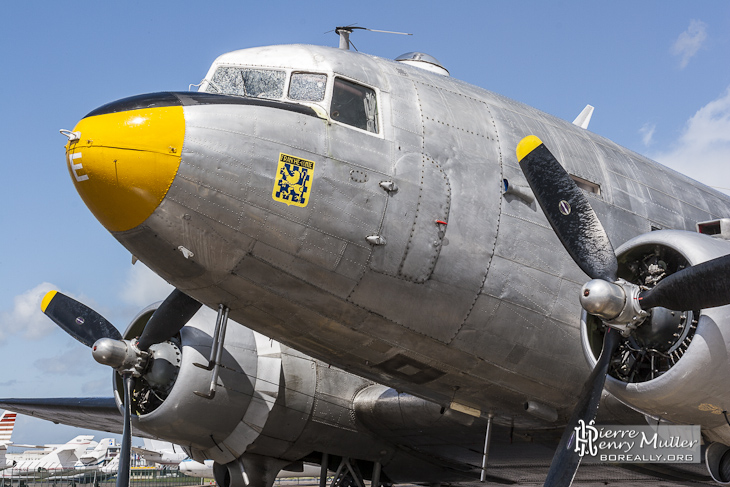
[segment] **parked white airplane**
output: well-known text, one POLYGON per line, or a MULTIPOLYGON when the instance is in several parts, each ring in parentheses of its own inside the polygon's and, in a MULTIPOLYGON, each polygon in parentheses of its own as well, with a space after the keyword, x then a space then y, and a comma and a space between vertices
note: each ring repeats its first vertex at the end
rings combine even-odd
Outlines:
POLYGON ((119 467, 120 456, 118 454, 113 457, 110 461, 99 469, 99 471, 103 476, 110 475, 116 475, 118 471, 119 467))
POLYGON ((118 455, 121 448, 114 438, 104 438, 92 448, 91 444, 81 455, 74 465, 72 471, 59 475, 52 476, 48 480, 52 482, 63 480, 72 485, 76 483, 97 483, 103 479, 107 478, 111 475, 116 474, 119 460, 118 455))
POLYGON ((12 468, 7 468, 0 473, 0 478, 5 479, 9 478, 16 479, 29 478, 45 478, 69 473, 74 471, 76 464, 85 453, 89 446, 98 446, 92 442, 94 436, 80 435, 63 445, 57 446, 45 454, 37 455, 21 455, 15 458, 16 463, 12 468))
POLYGON ((81 455, 75 466, 77 467, 95 465, 106 464, 119 453, 120 446, 117 443, 116 439, 112 438, 103 438, 92 450, 91 446, 87 448, 86 452, 81 455))
POLYGON ((5 411, 0 418, 0 471, 15 465, 15 461, 8 458, 7 455, 7 447, 12 443, 11 438, 16 419, 16 413, 8 411, 5 411))
POLYGON ((170 442, 148 439, 144 439, 145 448, 137 447, 132 447, 133 451, 141 456, 149 464, 158 464, 168 466, 178 465, 182 461, 188 457, 181 447, 170 442))

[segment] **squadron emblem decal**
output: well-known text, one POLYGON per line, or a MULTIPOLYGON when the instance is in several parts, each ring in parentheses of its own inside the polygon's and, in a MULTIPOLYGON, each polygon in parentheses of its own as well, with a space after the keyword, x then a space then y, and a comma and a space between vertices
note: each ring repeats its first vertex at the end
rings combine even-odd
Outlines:
POLYGON ((301 207, 307 206, 311 190, 313 179, 315 162, 280 153, 272 196, 273 200, 301 207))

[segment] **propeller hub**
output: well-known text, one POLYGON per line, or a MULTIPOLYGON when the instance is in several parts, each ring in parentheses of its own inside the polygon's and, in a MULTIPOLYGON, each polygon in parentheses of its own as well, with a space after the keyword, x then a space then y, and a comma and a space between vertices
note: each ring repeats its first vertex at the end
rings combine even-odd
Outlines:
POLYGON ((580 297, 581 306, 589 313, 598 317, 606 321, 610 321, 618 317, 624 309, 626 302, 626 294, 621 286, 601 279, 593 279, 585 284, 582 289, 580 297))
POLYGON ((614 328, 619 329, 624 336, 637 327, 645 320, 649 313, 641 309, 639 302, 640 288, 636 285, 619 278, 615 283, 600 279, 593 279, 583 286, 580 298, 581 305, 589 313, 599 318, 614 328))
POLYGON ((148 354, 139 350, 130 340, 118 340, 107 338, 101 338, 95 342, 92 348, 92 354, 94 358, 98 363, 109 366, 117 370, 121 373, 130 373, 138 377, 144 369, 147 360, 148 354))
POLYGON ((115 340, 107 338, 101 338, 95 342, 92 348, 92 354, 94 358, 98 363, 116 368, 121 366, 127 358, 127 352, 128 348, 125 341, 119 340, 115 340))

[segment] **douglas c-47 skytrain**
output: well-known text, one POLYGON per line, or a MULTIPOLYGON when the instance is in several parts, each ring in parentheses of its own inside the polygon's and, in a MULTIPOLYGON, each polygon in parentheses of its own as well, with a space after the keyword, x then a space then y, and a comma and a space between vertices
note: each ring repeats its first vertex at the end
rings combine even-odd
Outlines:
POLYGON ((126 249, 176 288, 165 301, 141 311, 123 334, 94 311, 56 291, 43 298, 42 310, 71 335, 92 348, 95 359, 116 369, 114 398, 2 400, 0 406, 69 424, 125 432, 117 485, 128 486, 130 433, 178 443, 197 461, 212 460, 218 485, 270 487, 278 471, 311 461, 336 472, 334 485, 473 481, 508 483, 545 479, 546 485, 568 485, 586 471, 594 478, 620 479, 630 466, 631 479, 705 480, 730 481, 729 364, 730 322, 730 198, 586 130, 589 111, 572 124, 455 78, 433 57, 415 52, 390 60, 340 48, 288 45, 243 49, 216 58, 198 91, 143 94, 115 101, 89 112, 67 135, 66 158, 72 182, 95 217, 126 249), (706 464, 579 465, 574 428, 595 418, 598 424, 700 424, 706 464))

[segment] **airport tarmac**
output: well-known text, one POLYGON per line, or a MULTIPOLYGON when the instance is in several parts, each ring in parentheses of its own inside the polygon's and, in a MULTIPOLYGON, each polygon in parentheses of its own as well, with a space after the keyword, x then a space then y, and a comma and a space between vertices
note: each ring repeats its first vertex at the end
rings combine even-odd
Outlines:
MULTIPOLYGON (((592 466, 583 466, 578 472, 572 486, 577 487, 603 487, 610 486, 633 487, 659 486, 664 487, 718 486, 708 474, 704 464, 695 464, 688 468, 692 475, 684 474, 673 469, 665 469, 659 465, 644 466, 640 465, 607 466, 603 465, 599 469, 592 466), (670 480, 659 480, 654 475, 664 474, 670 480)), ((497 467, 490 468, 489 474, 494 476, 493 481, 459 483, 450 485, 464 487, 477 487, 511 485, 516 486, 542 486, 545 480, 545 468, 526 465, 518 470, 513 467, 504 470, 497 467)), ((287 487, 300 486, 319 486, 319 478, 292 478, 277 480, 276 485, 287 487)), ((398 484, 399 487, 421 487, 428 484, 398 484)), ((366 481, 364 487, 370 487, 370 483, 366 481)), ((441 484, 445 487, 450 484, 441 484)))

